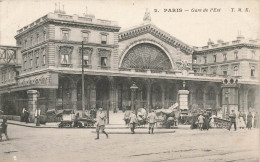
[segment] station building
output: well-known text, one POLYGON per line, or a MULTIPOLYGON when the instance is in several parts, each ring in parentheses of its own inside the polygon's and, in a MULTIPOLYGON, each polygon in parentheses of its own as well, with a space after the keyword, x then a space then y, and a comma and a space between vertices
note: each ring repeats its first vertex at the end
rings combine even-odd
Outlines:
POLYGON ((123 31, 114 21, 96 19, 94 15, 85 14, 84 16, 68 15, 63 11, 56 11, 53 13, 49 13, 17 31, 16 40, 16 46, 0 46, 0 108, 8 115, 19 115, 23 107, 29 107, 32 117, 36 106, 40 108, 43 115, 48 110, 73 109, 78 111, 82 110, 82 65, 84 69, 84 88, 85 110, 102 106, 110 110, 124 110, 131 108, 134 99, 134 107, 159 108, 167 108, 176 102, 180 104, 180 90, 187 90, 187 109, 202 109, 211 108, 222 112, 233 109, 249 112, 259 110, 259 61, 259 40, 246 39, 240 34, 233 42, 226 42, 219 40, 215 43, 209 40, 207 45, 202 47, 191 46, 179 40, 165 31, 161 30, 152 23, 149 12, 145 13, 143 23, 123 31), (134 82, 137 87, 134 97, 130 87, 134 82))

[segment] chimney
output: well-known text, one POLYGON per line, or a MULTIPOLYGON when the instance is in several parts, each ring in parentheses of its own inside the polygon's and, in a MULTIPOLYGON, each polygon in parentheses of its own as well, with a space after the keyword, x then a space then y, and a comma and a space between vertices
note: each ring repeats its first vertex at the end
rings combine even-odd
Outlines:
POLYGON ((211 41, 210 37, 207 43, 208 45, 209 46, 215 44, 213 43, 215 42, 211 41))
POLYGON ((219 44, 223 43, 225 42, 221 39, 218 39, 217 42, 219 44))
POLYGON ((238 31, 238 32, 237 40, 241 40, 246 38, 242 35, 241 36, 241 31, 238 31))

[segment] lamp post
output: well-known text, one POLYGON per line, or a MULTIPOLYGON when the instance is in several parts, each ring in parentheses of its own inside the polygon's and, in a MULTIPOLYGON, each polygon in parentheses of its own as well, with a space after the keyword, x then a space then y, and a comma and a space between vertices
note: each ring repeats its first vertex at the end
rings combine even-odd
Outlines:
POLYGON ((225 114, 227 117, 229 114, 229 92, 227 91, 225 92, 225 96, 227 107, 227 112, 225 114))
POLYGON ((133 111, 135 108, 135 93, 138 88, 134 82, 130 88, 131 90, 131 110, 133 111))
POLYGON ((82 117, 85 117, 85 104, 84 89, 84 55, 83 51, 84 45, 84 41, 82 41, 82 48, 81 52, 82 58, 81 57, 82 61, 81 59, 82 69, 82 117))

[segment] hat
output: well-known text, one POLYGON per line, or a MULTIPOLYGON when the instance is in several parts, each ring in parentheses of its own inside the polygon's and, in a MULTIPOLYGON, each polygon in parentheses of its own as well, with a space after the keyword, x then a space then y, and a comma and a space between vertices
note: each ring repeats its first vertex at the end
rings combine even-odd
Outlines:
POLYGON ((154 109, 151 109, 152 112, 154 112, 154 109))
POLYGON ((101 108, 100 106, 99 110, 103 110, 102 106, 101 108))

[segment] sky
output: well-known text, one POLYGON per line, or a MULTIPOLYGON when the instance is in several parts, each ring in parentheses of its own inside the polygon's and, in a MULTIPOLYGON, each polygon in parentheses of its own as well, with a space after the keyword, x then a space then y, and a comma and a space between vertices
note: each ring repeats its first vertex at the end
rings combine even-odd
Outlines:
POLYGON ((88 9, 88 14, 94 14, 96 18, 117 21, 119 26, 123 29, 138 25, 142 23, 146 7, 150 11, 152 22, 154 25, 175 37, 188 45, 201 47, 206 45, 209 38, 216 43, 219 38, 226 42, 235 40, 239 32, 247 38, 255 39, 260 38, 259 30, 260 28, 260 0, 187 0, 183 1, 179 0, 109 0, 0 0, 0 45, 15 45, 16 43, 14 36, 16 35, 16 31, 29 24, 50 12, 54 12, 55 4, 60 2, 61 8, 63 4, 67 15, 71 15, 75 14, 82 16, 86 11, 86 6, 88 9), (196 9, 201 9, 208 12, 191 12, 196 9), (220 12, 210 12, 212 8, 220 9, 220 12), (183 11, 181 12, 168 12, 174 10, 183 11), (240 7, 242 12, 238 12, 240 7), (158 12, 155 12, 155 8, 158 12))

